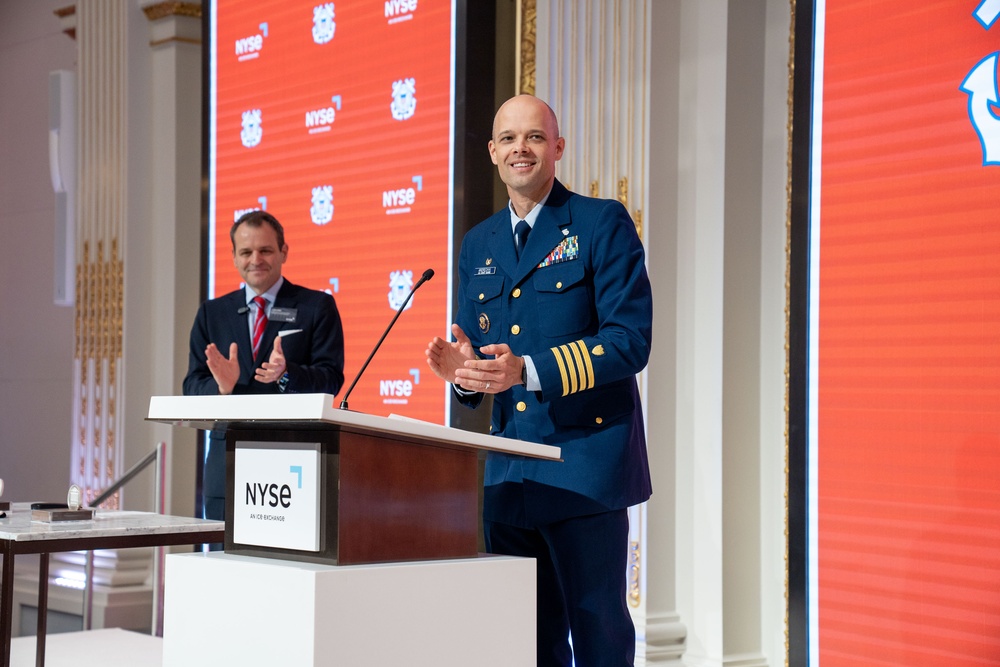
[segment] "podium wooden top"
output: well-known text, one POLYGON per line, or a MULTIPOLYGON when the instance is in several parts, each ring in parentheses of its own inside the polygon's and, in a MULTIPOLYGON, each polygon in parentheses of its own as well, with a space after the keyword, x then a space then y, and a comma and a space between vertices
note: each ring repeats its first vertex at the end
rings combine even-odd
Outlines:
POLYGON ((191 396, 154 396, 150 398, 147 420, 178 426, 185 426, 202 429, 213 429, 218 422, 233 425, 329 424, 356 431, 371 432, 429 442, 519 455, 550 460, 561 460, 561 449, 557 447, 476 433, 403 417, 381 417, 337 408, 334 396, 327 394, 291 394, 285 395, 191 396))

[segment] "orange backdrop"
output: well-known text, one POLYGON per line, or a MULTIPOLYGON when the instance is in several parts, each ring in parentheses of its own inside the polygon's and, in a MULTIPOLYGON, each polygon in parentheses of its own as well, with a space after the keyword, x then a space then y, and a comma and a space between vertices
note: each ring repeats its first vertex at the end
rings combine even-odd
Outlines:
POLYGON ((961 83, 978 62, 1000 48, 1000 23, 989 30, 972 17, 978 3, 959 0, 826 0, 819 302, 818 426, 818 590, 819 665, 827 666, 994 666, 1000 664, 1000 166, 986 166, 961 83))
POLYGON ((351 409, 376 414, 397 413, 441 423, 445 417, 443 384, 427 376, 423 350, 434 335, 447 335, 451 212, 452 6, 450 0, 395 0, 385 1, 217 0, 215 155, 213 218, 212 297, 228 292, 242 284, 232 262, 229 228, 240 212, 264 206, 285 226, 289 255, 283 274, 293 282, 333 293, 345 326, 346 360, 344 392, 395 312, 390 281, 394 272, 411 272, 414 284, 428 267, 437 275, 417 292, 350 397, 351 409), (411 117, 393 117, 394 83, 410 81, 416 103, 411 117), (260 110, 259 143, 246 146, 243 112, 260 110), (330 188, 333 210, 313 219, 313 188, 330 188), (314 11, 326 10, 325 37, 314 39, 314 11))

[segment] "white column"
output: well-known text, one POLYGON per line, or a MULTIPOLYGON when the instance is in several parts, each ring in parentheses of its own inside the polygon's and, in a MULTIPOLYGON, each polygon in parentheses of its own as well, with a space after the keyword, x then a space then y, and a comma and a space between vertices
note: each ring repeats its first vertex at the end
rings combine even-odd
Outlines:
MULTIPOLYGON (((725 215, 722 438, 723 458, 722 483, 723 575, 723 628, 724 664, 745 667, 767 667, 761 651, 761 544, 761 406, 764 393, 761 386, 762 300, 762 169, 764 89, 765 0, 730 0, 728 13, 726 82, 725 215)), ((780 292, 782 283, 773 285, 780 292)))
POLYGON ((679 313, 679 167, 680 105, 678 97, 680 46, 680 4, 654 2, 651 7, 650 30, 658 38, 650 40, 650 94, 649 115, 648 252, 654 300, 653 346, 647 373, 648 450, 654 487, 653 496, 648 502, 645 605, 646 609, 646 665, 678 665, 685 649, 687 629, 678 611, 679 500, 677 482, 678 429, 681 419, 678 408, 679 386, 676 380, 681 358, 677 350, 681 337, 679 313))
MULTIPOLYGON (((201 234, 201 2, 161 2, 138 0, 129 4, 130 166, 131 185, 126 270, 126 379, 128 384, 129 444, 133 460, 143 457, 160 441, 167 442, 167 513, 192 515, 194 496, 196 431, 146 423, 149 395, 179 394, 186 369, 189 332, 200 300, 201 234)), ((129 484, 129 507, 152 509, 153 477, 151 470, 129 484)))
POLYGON ((723 619, 722 430, 725 215, 725 148, 727 3, 723 0, 683 0, 680 9, 678 96, 679 116, 677 236, 676 447, 677 547, 677 607, 688 630, 685 665, 719 665, 724 657, 723 619))

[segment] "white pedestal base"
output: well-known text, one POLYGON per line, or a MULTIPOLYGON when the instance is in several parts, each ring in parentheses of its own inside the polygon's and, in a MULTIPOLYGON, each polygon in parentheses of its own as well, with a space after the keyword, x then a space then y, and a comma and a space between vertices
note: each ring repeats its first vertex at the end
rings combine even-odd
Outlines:
POLYGON ((166 559, 163 667, 185 667, 231 665, 301 667, 325 665, 354 665, 426 667, 521 667, 535 665, 535 561, 528 559, 492 556, 470 559, 347 566, 332 566, 214 553, 169 554, 166 559))

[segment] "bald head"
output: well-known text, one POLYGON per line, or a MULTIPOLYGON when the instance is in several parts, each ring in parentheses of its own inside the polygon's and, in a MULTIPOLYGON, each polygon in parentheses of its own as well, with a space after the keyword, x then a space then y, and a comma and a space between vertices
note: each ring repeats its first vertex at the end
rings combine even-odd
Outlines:
POLYGON ((559 137, 559 130, 557 117, 553 109, 541 99, 529 94, 521 94, 509 99, 501 105, 494 119, 492 138, 496 139, 498 132, 498 124, 502 119, 506 119, 506 113, 522 113, 533 110, 542 112, 551 124, 549 128, 553 137, 559 137))
POLYGON ((555 162, 561 159, 565 142, 559 135, 558 123, 554 112, 545 102, 531 95, 519 95, 508 100, 499 108, 494 120, 493 133, 489 148, 492 161, 497 167, 501 180, 505 183, 515 211, 522 217, 548 194, 555 179, 555 162))

